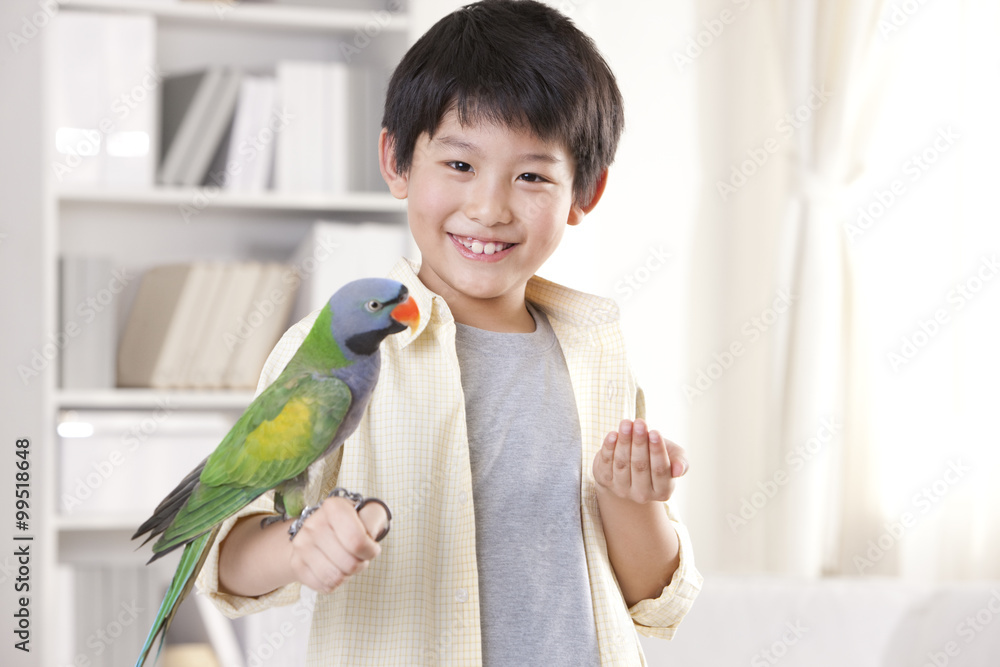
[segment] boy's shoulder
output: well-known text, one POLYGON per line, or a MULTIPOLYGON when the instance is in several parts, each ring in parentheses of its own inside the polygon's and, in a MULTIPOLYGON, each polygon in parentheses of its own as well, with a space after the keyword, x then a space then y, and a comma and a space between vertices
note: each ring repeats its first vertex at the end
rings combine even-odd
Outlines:
POLYGON ((526 300, 532 302, 550 318, 576 327, 586 327, 620 321, 620 309, 614 300, 571 288, 535 275, 527 283, 525 294, 526 300))

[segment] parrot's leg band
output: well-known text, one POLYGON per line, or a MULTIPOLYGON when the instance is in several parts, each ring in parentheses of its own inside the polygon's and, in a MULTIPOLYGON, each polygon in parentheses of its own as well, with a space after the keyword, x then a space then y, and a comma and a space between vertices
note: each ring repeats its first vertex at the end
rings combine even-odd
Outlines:
POLYGON ((290 540, 294 539, 294 538, 303 525, 306 519, 313 513, 319 509, 320 505, 306 506, 298 517, 294 520, 289 529, 290 540))
MULTIPOLYGON (((348 491, 341 487, 336 487, 328 494, 328 498, 336 496, 345 498, 355 503, 355 510, 359 511, 367 504, 373 502, 382 506, 386 512, 387 518, 387 523, 384 529, 375 538, 376 542, 381 541, 388 533, 391 526, 391 521, 392 517, 391 512, 385 502, 377 498, 371 497, 365 498, 361 494, 348 491)), ((291 525, 288 530, 290 537, 291 541, 301 529, 306 519, 313 513, 319 509, 320 504, 305 507, 300 515, 291 525)))

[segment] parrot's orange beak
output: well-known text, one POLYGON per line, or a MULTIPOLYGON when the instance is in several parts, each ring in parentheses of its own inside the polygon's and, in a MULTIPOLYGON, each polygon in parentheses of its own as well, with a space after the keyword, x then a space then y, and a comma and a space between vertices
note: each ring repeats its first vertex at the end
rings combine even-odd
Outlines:
POLYGON ((414 332, 419 324, 419 311, 415 300, 411 295, 406 301, 398 305, 391 311, 390 316, 396 321, 406 325, 414 332))

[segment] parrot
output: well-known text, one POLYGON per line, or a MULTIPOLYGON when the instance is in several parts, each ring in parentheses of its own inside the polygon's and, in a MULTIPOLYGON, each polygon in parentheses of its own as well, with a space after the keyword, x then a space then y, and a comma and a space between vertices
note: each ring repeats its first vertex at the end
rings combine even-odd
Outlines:
POLYGON ((310 466, 335 451, 358 426, 377 381, 380 367, 379 345, 387 336, 419 326, 419 307, 404 285, 390 279, 366 278, 350 282, 337 290, 321 310, 310 331, 276 380, 253 400, 215 450, 176 486, 132 536, 132 540, 149 533, 142 546, 157 537, 149 563, 183 546, 182 556, 135 665, 144 666, 155 639, 159 635, 158 655, 180 603, 192 589, 223 521, 263 494, 273 489, 276 514, 264 521, 280 521, 303 513, 310 466))

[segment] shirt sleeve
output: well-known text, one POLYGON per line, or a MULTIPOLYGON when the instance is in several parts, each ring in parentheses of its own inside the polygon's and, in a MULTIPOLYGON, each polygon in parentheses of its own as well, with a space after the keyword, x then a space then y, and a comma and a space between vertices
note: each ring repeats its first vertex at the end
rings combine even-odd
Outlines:
MULTIPOLYGON (((232 595, 220 592, 218 579, 219 547, 240 518, 257 514, 273 514, 273 492, 268 492, 223 522, 197 580, 198 590, 212 600, 222 613, 231 619, 273 607, 294 603, 299 599, 301 584, 294 582, 261 596, 251 597, 232 595)), ((257 396, 278 377, 310 330, 317 315, 317 311, 299 322, 287 331, 272 350, 263 368, 256 392, 257 396)))
POLYGON ((629 612, 639 633, 647 636, 668 639, 672 638, 681 621, 689 611, 702 586, 703 578, 694 565, 692 546, 686 527, 678 521, 668 505, 664 503, 668 515, 677 533, 679 541, 679 564, 669 584, 662 591, 659 597, 640 601, 630 608, 629 612))
MULTIPOLYGON (((678 536, 679 546, 679 564, 670 582, 657 598, 641 600, 628 610, 639 633, 647 636, 666 639, 672 638, 677 628, 690 609, 702 586, 703 578, 694 566, 693 551, 688 531, 665 502, 664 506, 678 536)), ((636 417, 645 419, 646 415, 644 394, 640 386, 636 389, 636 417)))

